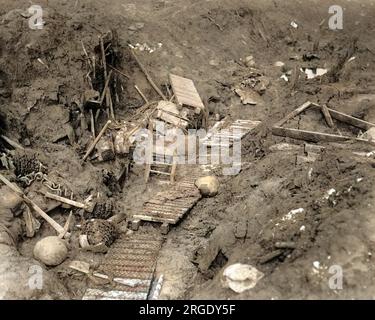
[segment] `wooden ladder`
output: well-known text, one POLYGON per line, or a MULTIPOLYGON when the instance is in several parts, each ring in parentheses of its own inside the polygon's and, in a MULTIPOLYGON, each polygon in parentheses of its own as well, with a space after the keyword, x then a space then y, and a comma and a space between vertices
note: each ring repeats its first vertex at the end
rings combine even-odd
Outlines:
MULTIPOLYGON (((175 182, 175 178, 177 166, 177 159, 176 152, 174 152, 173 156, 166 155, 162 154, 159 154, 153 150, 149 160, 145 167, 145 183, 148 183, 151 174, 157 174, 170 177, 170 182, 173 183, 175 182), (171 161, 167 161, 168 158, 171 161), (162 169, 164 166, 165 170, 162 169), (159 160, 163 159, 164 161, 159 160)), ((150 135, 153 135, 153 123, 150 121, 148 129, 150 135)))

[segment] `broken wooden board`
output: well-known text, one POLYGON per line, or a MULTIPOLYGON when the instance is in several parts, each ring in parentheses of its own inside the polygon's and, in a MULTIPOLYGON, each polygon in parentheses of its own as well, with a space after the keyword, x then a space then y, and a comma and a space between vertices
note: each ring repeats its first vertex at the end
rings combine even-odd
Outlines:
POLYGON ((236 120, 231 123, 226 125, 224 121, 217 123, 212 130, 208 132, 207 136, 202 140, 203 145, 211 147, 214 146, 226 146, 224 145, 232 146, 235 139, 236 140, 240 140, 242 139, 259 125, 262 121, 244 120, 236 120))
POLYGON ((272 131, 273 135, 287 137, 299 140, 314 142, 336 142, 355 141, 373 144, 375 143, 361 138, 346 136, 303 130, 281 127, 290 120, 309 108, 320 110, 323 114, 330 127, 333 126, 332 118, 347 124, 363 129, 368 130, 371 128, 375 127, 375 124, 370 123, 365 121, 348 115, 329 108, 325 106, 323 107, 317 104, 308 101, 290 113, 272 127, 272 131))
POLYGON ((199 113, 206 108, 205 107, 201 98, 195 86, 193 81, 190 79, 171 74, 169 75, 172 88, 178 103, 181 105, 184 105, 194 107, 197 109, 196 113, 199 113))
POLYGON ((292 129, 279 127, 273 127, 272 130, 273 135, 292 138, 294 139, 307 141, 312 142, 339 142, 352 141, 350 140, 361 142, 370 143, 375 144, 367 140, 353 137, 336 135, 337 134, 331 134, 309 131, 296 129, 292 129))
POLYGON ((121 278, 124 284, 112 282, 105 288, 88 288, 82 300, 147 300, 153 282, 157 259, 162 245, 162 238, 154 235, 135 233, 131 235, 124 235, 115 241, 104 258, 102 263, 98 269, 98 272, 106 275, 112 278, 121 278))
POLYGON ((163 223, 162 233, 168 233, 170 225, 175 225, 190 211, 201 198, 201 195, 198 189, 195 185, 196 176, 192 175, 187 179, 179 182, 172 186, 169 190, 157 193, 153 198, 144 203, 140 214, 133 215, 132 222, 132 227, 136 230, 139 226, 140 221, 163 223))

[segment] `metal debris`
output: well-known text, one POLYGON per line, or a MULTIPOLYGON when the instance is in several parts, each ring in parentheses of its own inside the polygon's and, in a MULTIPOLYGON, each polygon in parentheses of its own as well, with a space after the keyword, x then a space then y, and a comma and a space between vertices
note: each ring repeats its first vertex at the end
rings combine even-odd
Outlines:
POLYGON ((84 295, 83 300, 146 300, 148 298, 154 277, 154 273, 158 256, 162 242, 162 238, 150 234, 146 235, 136 233, 129 236, 125 234, 115 242, 105 257, 103 264, 99 268, 99 272, 114 278, 122 278, 123 284, 115 283, 111 283, 108 289, 89 288, 84 295), (125 288, 124 284, 128 284, 125 288))

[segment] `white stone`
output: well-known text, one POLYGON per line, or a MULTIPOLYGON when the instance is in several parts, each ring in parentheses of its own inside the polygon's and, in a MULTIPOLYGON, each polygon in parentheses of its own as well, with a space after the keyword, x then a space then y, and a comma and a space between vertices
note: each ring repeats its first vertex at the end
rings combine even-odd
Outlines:
POLYGON ((60 264, 67 258, 68 250, 66 246, 64 241, 56 236, 51 236, 42 239, 36 243, 33 253, 35 258, 43 263, 48 266, 56 266, 60 264))
POLYGON ((237 293, 241 293, 247 290, 254 288, 259 281, 264 277, 264 274, 258 270, 254 266, 239 263, 228 266, 224 271, 222 281, 224 287, 228 287, 237 293))
POLYGON ((282 67, 286 64, 285 63, 281 61, 276 61, 278 62, 275 62, 274 66, 278 67, 282 67))
POLYGON ((203 196, 210 197, 216 196, 218 192, 219 188, 219 182, 216 176, 205 176, 207 177, 202 177, 197 179, 195 183, 195 184, 198 188, 203 196))

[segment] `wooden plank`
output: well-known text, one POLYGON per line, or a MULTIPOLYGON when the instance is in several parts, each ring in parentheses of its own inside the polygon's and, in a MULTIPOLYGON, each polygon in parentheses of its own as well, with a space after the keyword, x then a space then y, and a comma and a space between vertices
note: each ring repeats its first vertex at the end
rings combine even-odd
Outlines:
POLYGON ((144 66, 139 59, 134 50, 131 50, 131 53, 134 59, 137 63, 140 68, 146 77, 150 84, 153 88, 159 95, 163 100, 167 100, 167 99, 155 83, 150 75, 144 66))
POLYGON ((64 203, 69 205, 75 207, 82 209, 87 209, 87 205, 82 203, 65 198, 57 195, 46 192, 45 195, 48 198, 64 203))
POLYGON ((171 85, 177 100, 180 105, 186 105, 194 107, 204 111, 205 107, 203 102, 192 80, 182 77, 175 75, 171 74, 169 75, 170 79, 171 85))
POLYGON ((365 142, 370 144, 375 145, 375 143, 367 140, 352 137, 335 135, 336 134, 328 134, 324 133, 293 129, 278 127, 273 127, 272 132, 274 135, 292 138, 294 139, 307 141, 318 142, 324 141, 325 142, 340 142, 353 140, 356 141, 365 142))
MULTIPOLYGON (((375 124, 354 117, 330 108, 327 108, 332 118, 333 118, 344 123, 346 123, 359 128, 361 129, 368 130, 373 127, 375 127, 375 124)), ((316 109, 320 109, 321 107, 320 105, 313 103, 311 103, 311 107, 316 109)))
MULTIPOLYGON (((9 187, 11 188, 11 190, 23 198, 24 202, 28 205, 50 224, 56 231, 60 234, 64 232, 64 228, 61 226, 47 214, 38 206, 30 199, 28 198, 18 186, 13 183, 12 183, 1 174, 0 175, 0 180, 4 183, 9 187)), ((70 233, 65 233, 65 238, 66 238, 70 237, 70 233)))
POLYGON ((280 127, 288 121, 295 117, 306 109, 310 107, 312 105, 310 101, 308 101, 290 113, 281 120, 277 122, 274 126, 276 127, 280 127))
POLYGON ((354 126, 365 130, 369 130, 370 128, 375 127, 375 124, 367 122, 363 120, 350 116, 332 109, 328 108, 332 118, 333 118, 340 121, 354 126))
POLYGON ((164 222, 172 224, 176 224, 176 223, 175 219, 165 218, 152 217, 144 215, 135 215, 134 214, 133 219, 139 219, 144 221, 153 222, 164 222))
POLYGON ((327 106, 326 105, 322 105, 321 109, 326 121, 328 126, 331 128, 335 127, 334 126, 334 124, 331 116, 327 106))

